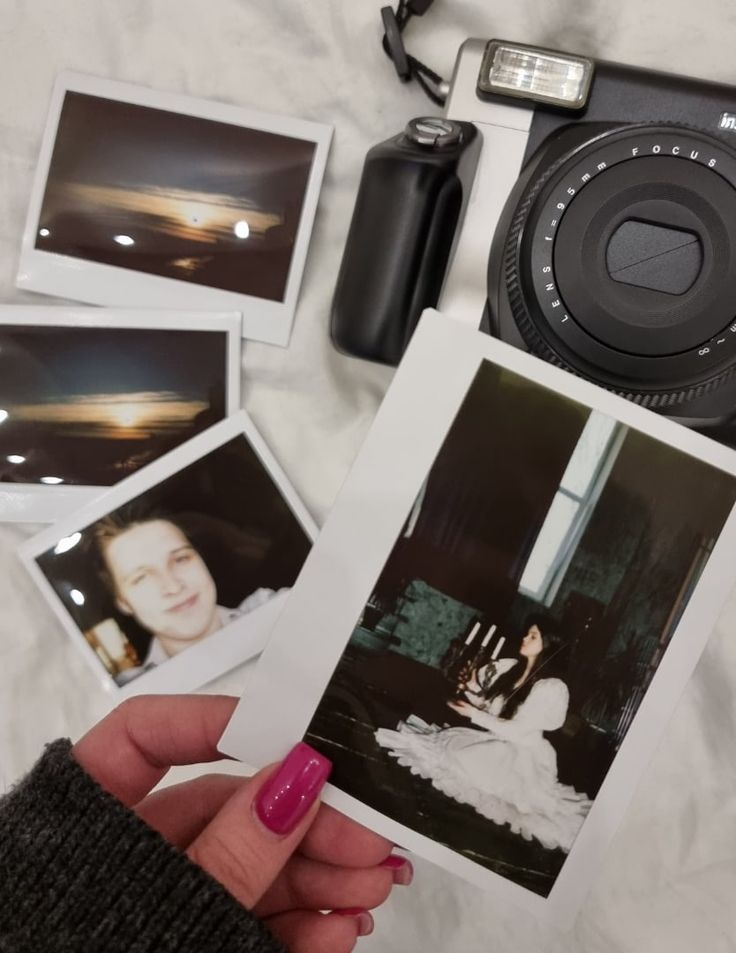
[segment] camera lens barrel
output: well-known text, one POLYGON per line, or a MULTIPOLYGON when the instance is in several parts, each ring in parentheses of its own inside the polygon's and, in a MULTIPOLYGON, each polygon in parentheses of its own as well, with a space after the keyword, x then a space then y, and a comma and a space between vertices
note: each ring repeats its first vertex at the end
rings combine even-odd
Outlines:
POLYGON ((619 126, 578 144, 529 182, 518 199, 503 253, 504 279, 514 320, 530 351, 653 408, 679 404, 716 388, 736 370, 736 153, 703 132, 670 125, 619 126))

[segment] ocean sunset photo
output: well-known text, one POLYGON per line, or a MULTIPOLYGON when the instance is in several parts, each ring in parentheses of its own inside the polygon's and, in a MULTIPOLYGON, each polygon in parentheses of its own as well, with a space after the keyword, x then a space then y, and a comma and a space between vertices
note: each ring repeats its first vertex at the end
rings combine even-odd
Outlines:
POLYGON ((16 483, 111 485, 225 416, 226 334, 213 332, 149 329, 12 326, 0 326, 0 481, 16 483))
POLYGON ((36 233, 36 249, 277 301, 283 301, 315 149, 313 141, 68 90, 65 96, 36 233))

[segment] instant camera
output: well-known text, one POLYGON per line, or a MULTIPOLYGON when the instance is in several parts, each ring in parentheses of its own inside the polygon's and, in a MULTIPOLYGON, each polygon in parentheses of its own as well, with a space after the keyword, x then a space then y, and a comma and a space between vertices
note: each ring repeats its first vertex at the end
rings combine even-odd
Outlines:
POLYGON ((349 354, 396 365, 424 307, 437 306, 510 343, 728 443, 736 437, 736 88, 513 43, 470 39, 459 50, 444 116, 413 120, 404 132, 368 152, 333 305, 332 336, 337 347, 349 354))

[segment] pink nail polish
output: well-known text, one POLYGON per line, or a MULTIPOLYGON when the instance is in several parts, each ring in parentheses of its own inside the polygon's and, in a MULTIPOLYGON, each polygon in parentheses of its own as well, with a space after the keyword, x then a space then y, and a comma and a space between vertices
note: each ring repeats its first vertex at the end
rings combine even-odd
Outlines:
POLYGON ((255 799, 255 811, 262 823, 275 834, 282 835, 289 834, 306 814, 318 796, 331 771, 331 762, 305 743, 300 742, 290 752, 277 770, 266 782, 255 799))
POLYGON ((357 922, 357 926, 358 936, 366 936, 372 933, 374 929, 374 921, 372 915, 366 910, 362 908, 345 908, 333 910, 332 913, 337 915, 354 917, 357 922))
POLYGON ((399 885, 409 885, 413 879, 413 867, 410 861, 403 857, 395 855, 389 855, 379 866, 392 870, 393 876, 393 883, 399 885))

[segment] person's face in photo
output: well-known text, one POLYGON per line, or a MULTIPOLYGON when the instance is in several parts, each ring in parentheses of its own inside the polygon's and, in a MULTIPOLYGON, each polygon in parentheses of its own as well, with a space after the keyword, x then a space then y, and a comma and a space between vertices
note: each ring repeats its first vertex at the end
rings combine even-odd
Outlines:
POLYGON ((115 588, 116 602, 121 611, 132 616, 155 636, 159 638, 170 655, 211 634, 218 628, 217 595, 215 583, 203 559, 178 527, 163 518, 131 526, 108 542, 105 548, 104 557, 115 588))
POLYGON ((528 630, 521 643, 520 654, 530 660, 535 659, 543 652, 544 645, 541 631, 535 623, 528 630))

